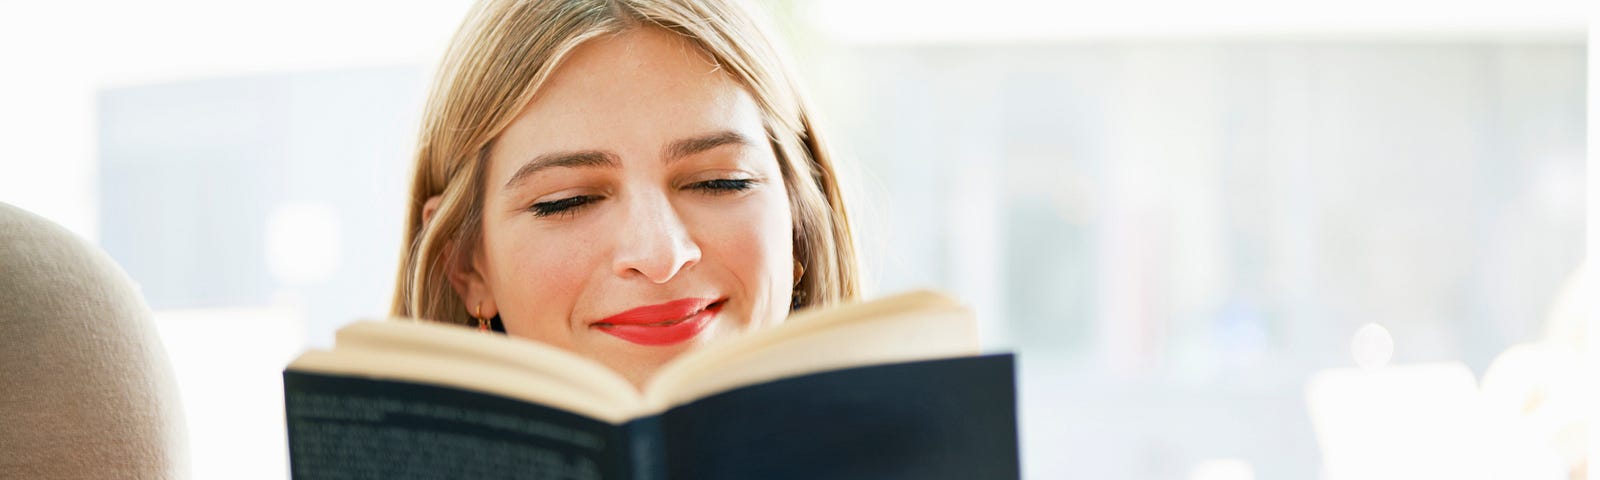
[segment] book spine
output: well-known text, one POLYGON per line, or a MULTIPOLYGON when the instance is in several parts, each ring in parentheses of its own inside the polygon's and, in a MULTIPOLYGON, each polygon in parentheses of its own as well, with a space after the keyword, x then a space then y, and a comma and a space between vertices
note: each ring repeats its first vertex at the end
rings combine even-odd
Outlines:
POLYGON ((627 466, 626 478, 637 480, 664 480, 668 478, 668 466, 660 416, 651 416, 630 421, 620 429, 623 437, 618 444, 626 445, 625 455, 629 457, 619 463, 627 466))

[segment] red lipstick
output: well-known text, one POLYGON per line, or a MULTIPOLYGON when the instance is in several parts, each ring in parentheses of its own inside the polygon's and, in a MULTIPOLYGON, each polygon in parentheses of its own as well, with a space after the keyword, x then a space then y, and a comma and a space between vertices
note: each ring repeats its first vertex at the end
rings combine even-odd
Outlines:
POLYGON ((703 330, 720 310, 723 303, 713 298, 686 298, 660 304, 634 308, 593 323, 589 326, 635 344, 655 346, 676 344, 691 339, 703 330))

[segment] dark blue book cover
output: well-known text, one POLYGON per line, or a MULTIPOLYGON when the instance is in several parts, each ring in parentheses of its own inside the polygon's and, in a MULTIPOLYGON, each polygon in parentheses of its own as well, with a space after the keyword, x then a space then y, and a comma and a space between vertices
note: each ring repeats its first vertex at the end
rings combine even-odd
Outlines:
POLYGON ((284 371, 292 476, 296 479, 421 479, 454 478, 509 479, 772 479, 798 478, 951 479, 1019 478, 1013 355, 1005 354, 857 367, 806 375, 738 388, 618 425, 524 401, 461 389, 399 381, 284 371))

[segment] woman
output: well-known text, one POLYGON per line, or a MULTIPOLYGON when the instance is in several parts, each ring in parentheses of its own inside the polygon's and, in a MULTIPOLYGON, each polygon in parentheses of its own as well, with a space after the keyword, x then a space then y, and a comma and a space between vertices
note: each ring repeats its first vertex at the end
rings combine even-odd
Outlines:
POLYGON ((790 311, 854 298, 858 283, 852 235, 831 160, 790 75, 749 14, 729 0, 484 0, 473 8, 443 60, 424 115, 393 314, 497 330, 563 348, 597 360, 641 386, 661 365, 690 348, 783 321, 790 311))

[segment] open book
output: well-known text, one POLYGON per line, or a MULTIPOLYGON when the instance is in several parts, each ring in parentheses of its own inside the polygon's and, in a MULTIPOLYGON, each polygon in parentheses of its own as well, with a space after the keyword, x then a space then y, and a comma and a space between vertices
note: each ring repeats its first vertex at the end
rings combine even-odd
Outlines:
POLYGON ((544 344, 452 326, 414 321, 357 322, 338 331, 333 350, 306 352, 283 373, 293 478, 551 478, 638 479, 719 478, 1018 478, 1013 356, 1008 354, 979 356, 974 315, 951 299, 931 292, 914 292, 868 302, 794 314, 785 323, 684 354, 661 369, 641 390, 599 363, 544 344))

